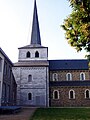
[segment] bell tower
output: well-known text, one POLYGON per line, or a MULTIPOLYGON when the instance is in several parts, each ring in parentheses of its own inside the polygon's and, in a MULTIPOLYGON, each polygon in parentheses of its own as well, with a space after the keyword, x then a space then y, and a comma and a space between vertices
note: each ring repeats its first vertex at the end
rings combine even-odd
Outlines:
POLYGON ((37 9, 36 0, 34 1, 34 5, 33 20, 32 25, 31 40, 30 45, 29 45, 19 48, 19 59, 17 60, 21 61, 36 60, 43 60, 41 61, 46 60, 48 60, 48 48, 41 45, 41 41, 40 32, 39 25, 38 16, 37 9))
POLYGON ((19 53, 18 62, 14 64, 13 72, 17 83, 17 101, 18 105, 23 105, 40 106, 45 106, 43 107, 49 106, 49 70, 48 53, 48 47, 46 47, 42 46, 41 41, 39 25, 37 9, 36 0, 34 1, 34 5, 33 20, 32 25, 31 40, 30 44, 23 47, 19 48, 19 53))

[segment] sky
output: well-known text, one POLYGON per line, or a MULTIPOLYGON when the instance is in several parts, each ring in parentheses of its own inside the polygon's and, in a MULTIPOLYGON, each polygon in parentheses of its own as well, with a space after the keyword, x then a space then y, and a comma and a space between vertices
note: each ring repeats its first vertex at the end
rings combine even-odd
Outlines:
MULTIPOLYGON (((64 21, 71 12, 72 10, 69 4, 68 0, 36 0, 38 13, 39 24, 41 37, 41 41, 43 46, 48 47, 48 58, 49 60, 60 59, 84 59, 85 53, 84 51, 77 53, 77 51, 69 45, 66 39, 65 38, 65 32, 61 27, 64 21)), ((18 52, 19 54, 18 48, 30 44, 31 36, 32 25, 33 15, 34 4, 34 0, 0 0, 0 46, 10 59, 13 62, 17 62, 18 60, 18 52)))

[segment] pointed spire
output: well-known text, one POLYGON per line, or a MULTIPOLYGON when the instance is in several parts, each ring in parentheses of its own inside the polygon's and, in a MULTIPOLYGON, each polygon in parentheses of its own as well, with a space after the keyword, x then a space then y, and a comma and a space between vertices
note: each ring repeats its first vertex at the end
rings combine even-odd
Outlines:
POLYGON ((39 26, 38 18, 37 9, 36 0, 34 2, 34 7, 33 20, 32 27, 31 40, 31 45, 41 45, 41 40, 39 26))

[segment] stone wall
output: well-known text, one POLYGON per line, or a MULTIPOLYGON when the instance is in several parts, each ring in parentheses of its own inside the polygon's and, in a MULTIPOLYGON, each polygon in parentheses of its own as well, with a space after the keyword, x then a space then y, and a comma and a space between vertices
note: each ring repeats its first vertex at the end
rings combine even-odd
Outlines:
POLYGON ((65 86, 67 87, 51 87, 50 90, 50 95, 51 93, 50 100, 50 104, 51 106, 66 107, 90 107, 90 98, 86 99, 88 98, 85 98, 85 90, 88 89, 90 90, 90 87, 84 86, 86 87, 79 86, 81 87, 69 87, 65 86), (54 90, 58 90, 59 92, 59 99, 53 99, 53 92, 54 90), (75 92, 75 99, 70 99, 69 96, 69 92, 70 90, 74 90, 75 92))
MULTIPOLYGON (((90 90, 90 86, 76 86, 72 85, 74 86, 51 86, 50 89, 50 105, 53 106, 68 107, 74 107, 72 106, 76 107, 83 106, 81 107, 86 106, 90 106, 90 101, 89 97, 87 100, 85 97, 85 90, 88 89, 90 90), (74 90, 75 92, 75 99, 70 99, 69 96, 69 92, 70 90, 74 90), (53 96, 53 91, 54 91, 57 90, 59 91, 59 99, 54 99, 53 96)), ((58 74, 58 80, 56 81, 67 81, 66 79, 66 75, 67 73, 71 73, 72 75, 72 81, 80 81, 80 73, 84 73, 85 75, 85 80, 90 80, 90 77, 89 70, 61 70, 57 71, 50 71, 50 81, 53 81, 53 74, 56 73, 58 74)))
POLYGON ((19 49, 19 59, 17 60, 21 61, 28 60, 26 61, 31 60, 47 60, 48 58, 48 48, 34 48, 36 49, 32 48, 34 49, 30 48, 28 49, 19 49), (28 51, 29 51, 31 55, 30 58, 26 58, 26 55, 28 51), (35 52, 38 51, 39 53, 39 57, 37 58, 35 58, 35 52))
POLYGON ((15 67, 14 66, 13 71, 17 84, 17 101, 18 105, 26 105, 39 106, 37 105, 42 106, 47 106, 48 104, 49 89, 48 86, 49 88, 48 77, 48 67, 15 67), (28 100, 28 93, 32 93, 32 100, 28 100), (28 80, 28 75, 32 75, 32 80, 30 83, 28 80), (41 100, 38 102, 37 102, 36 98, 37 100, 37 98, 41 100))
POLYGON ((85 80, 90 80, 90 77, 89 70, 61 70, 59 71, 50 71, 50 81, 53 81, 53 74, 56 73, 58 74, 58 81, 66 81, 66 75, 67 73, 71 73, 72 75, 72 80, 77 81, 75 80, 80 80, 80 73, 85 73, 85 80))

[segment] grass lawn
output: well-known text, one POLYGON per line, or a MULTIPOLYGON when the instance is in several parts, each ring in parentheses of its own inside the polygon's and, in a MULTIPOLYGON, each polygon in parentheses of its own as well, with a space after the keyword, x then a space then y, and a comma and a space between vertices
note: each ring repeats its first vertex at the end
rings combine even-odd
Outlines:
POLYGON ((90 120, 90 108, 38 108, 30 120, 90 120))

